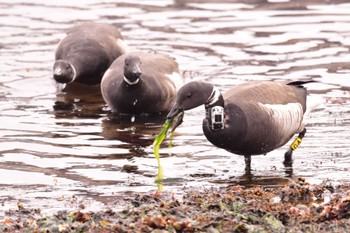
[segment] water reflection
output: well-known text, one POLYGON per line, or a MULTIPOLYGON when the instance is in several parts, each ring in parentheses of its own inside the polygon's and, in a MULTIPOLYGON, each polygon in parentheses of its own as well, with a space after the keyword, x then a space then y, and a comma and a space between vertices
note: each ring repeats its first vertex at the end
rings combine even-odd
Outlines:
POLYGON ((115 114, 111 113, 113 114, 108 114, 107 118, 103 120, 101 124, 102 128, 102 136, 107 140, 117 140, 128 143, 131 147, 144 148, 152 145, 155 137, 158 133, 160 129, 166 118, 166 114, 148 115, 139 115, 119 114, 115 114))
POLYGON ((57 90, 56 100, 53 106, 55 116, 58 118, 87 117, 85 118, 96 118, 100 117, 103 113, 103 109, 104 101, 100 89, 99 85, 95 86, 91 86, 80 84, 71 83, 73 84, 56 84, 57 90))

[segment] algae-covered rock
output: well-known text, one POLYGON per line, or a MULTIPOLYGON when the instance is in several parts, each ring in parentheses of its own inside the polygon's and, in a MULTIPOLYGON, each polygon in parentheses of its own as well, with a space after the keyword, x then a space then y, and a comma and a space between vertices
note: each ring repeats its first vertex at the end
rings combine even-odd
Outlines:
POLYGON ((284 230, 284 226, 281 221, 280 221, 277 219, 271 214, 266 214, 262 219, 271 229, 272 230, 275 232, 282 232, 284 230))

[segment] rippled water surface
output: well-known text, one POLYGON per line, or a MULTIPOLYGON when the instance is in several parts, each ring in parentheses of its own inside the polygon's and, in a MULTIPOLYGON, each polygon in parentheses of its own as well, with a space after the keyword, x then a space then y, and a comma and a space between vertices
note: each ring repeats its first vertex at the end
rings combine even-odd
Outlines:
POLYGON ((287 145, 264 156, 252 157, 252 178, 244 177, 244 158, 212 146, 202 134, 201 121, 204 115, 203 106, 186 113, 183 125, 178 128, 174 136, 172 148, 167 148, 167 140, 161 150, 165 178, 164 189, 179 195, 184 188, 217 186, 234 184, 251 185, 278 185, 287 182, 290 177, 306 177, 309 182, 321 182, 326 179, 342 183, 350 182, 350 98, 350 5, 340 0, 328 1, 327 5, 318 0, 272 1, 257 0, 243 1, 169 1, 165 0, 145 1, 48 1, 2 0, 0 4, 0 168, 0 191, 1 209, 15 208, 18 202, 23 202, 25 206, 39 207, 48 210, 77 207, 83 199, 87 208, 93 209, 112 203, 115 208, 128 195, 157 189, 154 179, 157 172, 157 164, 153 154, 152 143, 164 120, 137 116, 133 123, 130 116, 113 116, 103 102, 97 90, 80 90, 78 95, 57 85, 52 78, 52 68, 55 49, 65 30, 80 21, 90 20, 118 25, 131 50, 155 51, 169 54, 177 59, 186 81, 199 80, 211 82, 223 91, 234 85, 250 80, 272 80, 283 81, 312 79, 318 82, 309 85, 310 92, 324 98, 324 104, 319 106, 306 122, 308 131, 303 142, 294 155, 293 171, 286 170, 282 163, 287 145))

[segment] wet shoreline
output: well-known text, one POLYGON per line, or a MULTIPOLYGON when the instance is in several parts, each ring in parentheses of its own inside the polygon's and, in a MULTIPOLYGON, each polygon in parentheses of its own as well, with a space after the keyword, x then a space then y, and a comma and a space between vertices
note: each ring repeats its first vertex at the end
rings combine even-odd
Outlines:
POLYGON ((157 164, 153 154, 152 144, 163 123, 162 119, 137 118, 135 124, 131 124, 131 117, 119 118, 114 116, 98 96, 98 92, 91 98, 90 91, 76 95, 56 85, 52 77, 52 67, 55 49, 65 30, 77 22, 88 20, 111 23, 119 27, 131 48, 146 51, 157 51, 171 55, 177 60, 186 82, 196 80, 213 82, 222 92, 234 85, 251 80, 271 80, 284 82, 311 79, 318 82, 310 86, 310 92, 325 97, 325 104, 312 113, 307 122, 308 132, 301 145, 295 153, 292 173, 288 174, 282 163, 285 146, 264 156, 252 157, 252 176, 251 181, 244 176, 244 158, 213 147, 203 136, 201 125, 204 109, 196 109, 188 113, 173 138, 173 147, 169 149, 166 142, 160 151, 165 177, 168 181, 164 185, 165 192, 175 193, 178 197, 184 195, 183 187, 196 189, 212 187, 220 188, 231 185, 275 187, 287 184, 291 178, 304 177, 312 184, 319 184, 328 179, 341 184, 349 184, 350 144, 349 98, 350 88, 347 77, 350 72, 348 63, 350 46, 348 42, 350 25, 349 6, 345 1, 290 1, 273 3, 268 1, 158 1, 89 1, 76 3, 65 1, 55 2, 18 0, 0 2, 1 11, 0 18, 2 24, 0 48, 0 123, 0 194, 1 210, 16 209, 19 201, 27 208, 39 208, 52 212, 67 208, 70 199, 75 196, 87 199, 86 210, 96 211, 109 205, 111 200, 123 200, 125 196, 157 191, 157 185, 154 181, 157 173, 157 164))
MULTIPOLYGON (((108 231, 117 232, 152 232, 156 230, 168 232, 287 232, 307 231, 312 232, 345 232, 350 226, 350 186, 335 186, 328 181, 320 185, 310 185, 302 178, 298 179, 278 188, 268 188, 260 186, 248 188, 241 186, 231 186, 223 188, 197 189, 187 189, 180 200, 172 193, 159 191, 140 194, 126 198, 128 204, 124 204, 122 210, 115 210, 116 203, 112 203, 107 207, 97 211, 85 210, 85 202, 81 201, 78 208, 73 211, 59 211, 49 215, 43 215, 40 208, 26 208, 23 203, 18 203, 18 208, 5 211, 5 217, 0 224, 0 229, 4 232, 36 231, 55 232, 104 232, 108 231)), ((78 198, 70 200, 75 205, 78 198)))

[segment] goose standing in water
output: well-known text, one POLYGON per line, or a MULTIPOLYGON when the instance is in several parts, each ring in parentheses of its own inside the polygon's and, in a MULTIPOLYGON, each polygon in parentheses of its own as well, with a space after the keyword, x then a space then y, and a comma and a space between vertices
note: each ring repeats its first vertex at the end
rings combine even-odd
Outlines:
MULTIPOLYGON (((242 155, 245 157, 246 167, 246 171, 250 172, 251 156, 254 155, 265 154, 286 144, 295 134, 299 134, 288 150, 285 154, 285 163, 291 162, 292 152, 297 148, 305 134, 306 129, 303 123, 304 114, 312 109, 307 109, 307 92, 303 85, 308 82, 293 82, 286 84, 269 81, 253 81, 233 87, 223 94, 211 84, 202 82, 192 82, 185 85, 179 90, 175 103, 166 118, 173 119, 179 115, 183 115, 184 111, 197 107, 201 105, 205 105, 206 115, 203 121, 203 131, 206 137, 212 144, 235 154, 242 155)), ((182 122, 182 117, 176 124, 173 130, 182 122)))

